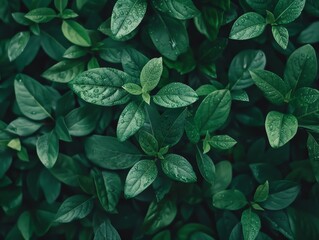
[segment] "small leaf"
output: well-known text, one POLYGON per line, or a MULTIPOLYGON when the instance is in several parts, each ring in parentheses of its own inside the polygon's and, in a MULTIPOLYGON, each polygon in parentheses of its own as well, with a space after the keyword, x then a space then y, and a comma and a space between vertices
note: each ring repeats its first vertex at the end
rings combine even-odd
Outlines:
POLYGON ((123 88, 124 89, 129 93, 133 95, 141 95, 142 93, 142 88, 138 85, 134 83, 127 83, 122 86, 123 88))
POLYGON ((66 199, 61 205, 57 213, 54 221, 56 222, 63 223, 67 223, 77 219, 82 219, 84 218, 92 211, 93 207, 93 199, 90 197, 83 195, 76 195, 66 199))
POLYGON ((130 170, 126 178, 124 189, 124 193, 126 198, 132 198, 139 194, 143 191, 150 185, 151 185, 156 178, 158 173, 158 171, 155 162, 151 160, 142 160, 138 162, 130 169, 130 170))
POLYGON ((196 157, 197 164, 201 174, 205 180, 209 183, 213 184, 215 179, 215 166, 213 160, 207 155, 202 153, 198 147, 197 146, 196 157))
POLYGON ((213 195, 213 206, 220 209, 229 210, 238 210, 246 206, 247 202, 246 198, 241 191, 234 189, 230 189, 232 190, 224 190, 217 193, 213 195))
POLYGON ((224 150, 226 150, 232 148, 237 142, 236 140, 231 137, 227 135, 216 135, 212 137, 211 137, 209 141, 209 144, 213 147, 217 149, 224 150))
POLYGON ((267 200, 269 193, 269 182, 267 181, 263 184, 258 186, 255 192, 254 197, 254 201, 260 203, 258 202, 263 202, 267 200))
POLYGON ((253 212, 251 208, 244 210, 241 216, 241 221, 244 239, 245 240, 255 240, 257 237, 261 227, 261 222, 259 216, 255 213, 253 212))
POLYGON ((155 156, 157 154, 159 146, 158 147, 158 142, 153 135, 143 130, 142 129, 139 133, 139 137, 138 140, 141 147, 145 153, 151 156, 155 156))
POLYGON ((272 26, 272 33, 274 38, 278 44, 278 45, 284 49, 286 49, 288 45, 289 41, 289 34, 287 28, 286 28, 282 26, 272 26))
POLYGON ((64 20, 62 24, 62 31, 64 36, 72 43, 79 46, 86 47, 90 47, 92 43, 89 35, 87 31, 83 26, 76 22, 72 20, 64 20))
POLYGON ((24 17, 36 23, 45 23, 50 21, 57 16, 55 11, 53 9, 49 8, 37 8, 28 12, 24 17))
POLYGON ((138 104, 134 102, 131 102, 125 107, 120 116, 118 121, 117 128, 117 136, 120 141, 124 141, 128 139, 128 138, 136 133, 143 125, 145 121, 145 112, 143 106, 143 102, 142 102, 138 104))
POLYGON ((198 97, 195 91, 190 87, 184 84, 176 82, 167 85, 160 89, 158 93, 154 96, 153 97, 154 102, 159 105, 164 107, 171 108, 178 108, 187 106, 197 101, 198 97))
POLYGON ((97 228, 95 232, 94 239, 92 240, 121 240, 121 238, 119 234, 115 228, 114 228, 109 219, 103 221, 97 228))
POLYGON ((19 57, 24 50, 28 43, 30 38, 30 33, 28 32, 19 32, 11 39, 8 48, 8 55, 10 62, 14 61, 17 57, 19 57))
POLYGON ((144 92, 148 92, 154 89, 158 84, 160 80, 163 70, 162 58, 154 58, 147 62, 147 63, 143 68, 140 75, 140 80, 142 88, 144 92))
POLYGON ((127 35, 137 28, 141 22, 146 12, 147 4, 146 0, 118 0, 114 6, 112 13, 111 20, 111 30, 115 37, 119 39, 127 35))
POLYGON ((8 147, 12 149, 17 151, 21 151, 22 148, 21 143, 19 138, 15 138, 11 140, 7 143, 7 147, 8 147))
POLYGON ((56 162, 58 158, 59 150, 59 141, 57 136, 55 132, 51 130, 51 132, 43 134, 43 135, 39 137, 36 143, 36 149, 38 157, 46 168, 52 168, 56 162))
POLYGON ((284 114, 279 112, 273 111, 272 111, 268 113, 266 118, 265 125, 267 135, 270 145, 274 148, 278 148, 284 145, 288 142, 294 137, 297 132, 298 126, 298 121, 296 117, 291 114, 284 114))
POLYGON ((179 155, 175 154, 167 154, 161 162, 162 168, 165 174, 172 179, 178 181, 187 183, 196 182, 197 178, 191 164, 183 157, 179 155))
POLYGON ((285 24, 289 23, 293 21, 300 16, 301 13, 305 5, 306 0, 280 0, 282 1, 278 1, 276 6, 274 10, 275 20, 276 24, 285 24))
POLYGON ((264 30, 266 25, 266 21, 264 17, 261 15, 257 13, 252 12, 248 12, 238 18, 233 25, 230 34, 229 38, 231 39, 240 40, 244 40, 254 38, 262 34, 264 30))
POLYGON ((62 12, 66 7, 68 3, 68 0, 54 0, 54 5, 56 9, 60 12, 62 12))

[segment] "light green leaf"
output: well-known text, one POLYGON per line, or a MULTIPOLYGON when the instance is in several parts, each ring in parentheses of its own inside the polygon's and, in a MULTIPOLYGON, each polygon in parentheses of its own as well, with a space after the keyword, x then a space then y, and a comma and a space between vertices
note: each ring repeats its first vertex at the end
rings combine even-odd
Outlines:
POLYGON ((38 122, 32 121, 26 118, 22 117, 19 117, 13 121, 6 127, 6 131, 8 131, 19 136, 27 136, 32 134, 38 130, 43 124, 38 122))
POLYGON ((66 50, 63 55, 64 58, 70 59, 74 59, 82 57, 86 55, 87 53, 86 49, 75 45, 72 46, 67 49, 66 50))
POLYGON ((215 166, 213 161, 207 154, 203 154, 201 150, 197 147, 196 146, 197 151, 196 152, 196 159, 198 168, 201 174, 205 180, 209 183, 213 184, 215 179, 215 166))
POLYGON ((152 90, 157 86, 159 82, 163 71, 163 66, 162 59, 161 57, 159 58, 154 58, 147 62, 147 63, 143 68, 140 75, 140 81, 143 91, 144 92, 148 92, 152 90))
POLYGON ((142 160, 138 162, 130 169, 125 181, 124 192, 126 198, 132 198, 136 196, 146 189, 147 187, 151 185, 156 178, 158 173, 157 167, 154 161, 150 160, 142 160))
POLYGON ((82 72, 83 72, 85 68, 85 64, 83 61, 79 61, 75 60, 75 61, 64 60, 57 63, 49 68, 44 72, 43 71, 42 77, 54 82, 64 83, 68 83, 82 72))
POLYGON ((279 0, 274 10, 274 13, 276 20, 275 19, 276 24, 285 24, 289 23, 293 21, 300 16, 301 13, 305 5, 306 0, 279 0))
POLYGON ((246 88, 252 85, 253 81, 251 76, 248 70, 257 69, 264 69, 266 64, 266 57, 263 51, 259 50, 243 50, 236 55, 233 59, 229 67, 228 76, 231 90, 238 90, 246 88))
POLYGON ((269 193, 269 183, 267 180, 265 183, 258 186, 255 192, 254 197, 254 201, 260 203, 258 202, 263 202, 267 200, 269 193))
POLYGON ((122 86, 123 88, 124 89, 129 93, 133 95, 141 95, 142 93, 142 88, 138 85, 134 83, 127 83, 122 86))
POLYGON ((24 50, 28 43, 30 38, 30 32, 24 31, 26 32, 20 32, 15 35, 10 41, 8 48, 8 55, 10 62, 14 61, 17 57, 19 57, 24 50))
POLYGON ((272 33, 274 38, 278 44, 278 45, 284 49, 286 49, 288 45, 289 41, 289 34, 287 28, 286 28, 282 26, 278 26, 274 25, 273 27, 272 25, 272 33))
POLYGON ((115 37, 119 39, 127 35, 136 29, 141 22, 146 12, 147 6, 147 0, 117 0, 116 4, 115 4, 112 12, 111 21, 111 30, 115 37))
POLYGON ((43 134, 43 135, 39 137, 36 143, 36 149, 38 157, 46 168, 52 168, 56 162, 58 158, 59 150, 59 141, 57 136, 55 132, 51 130, 51 132, 43 134))
POLYGON ((216 135, 210 138, 212 139, 209 140, 209 144, 213 147, 217 149, 224 150, 226 150, 232 148, 237 142, 236 140, 231 137, 227 135, 216 135))
POLYGON ((55 11, 53 9, 49 8, 37 8, 28 12, 24 17, 36 23, 45 23, 50 21, 56 17, 57 16, 55 11))
POLYGON ((272 103, 278 105, 282 104, 285 102, 287 93, 289 92, 289 89, 286 83, 279 76, 272 72, 265 70, 251 70, 250 73, 255 83, 259 89, 263 92, 265 97, 272 103))
POLYGON ((134 102, 131 102, 125 107, 120 116, 118 121, 117 128, 117 136, 120 141, 124 141, 128 139, 128 138, 136 133, 143 125, 145 121, 145 112, 143 107, 144 103, 142 101, 138 104, 134 102))
POLYGON ((238 18, 233 25, 230 34, 229 38, 231 39, 238 40, 244 40, 254 38, 262 34, 264 30, 266 25, 266 21, 264 17, 261 15, 257 13, 253 12, 248 12, 238 18))
POLYGON ((298 126, 298 121, 296 117, 294 115, 290 114, 284 114, 279 112, 273 111, 272 111, 268 113, 266 118, 265 125, 267 135, 270 145, 274 148, 278 148, 284 145, 288 142, 294 137, 297 132, 298 126))
POLYGON ((56 9, 60 12, 62 12, 66 7, 68 3, 68 0, 54 0, 54 5, 56 9))
POLYGON ((188 183, 196 182, 197 178, 191 164, 183 157, 179 155, 175 154, 167 154, 161 162, 161 165, 164 173, 170 178, 177 181, 188 183))
POLYGON ((307 44, 299 48, 292 53, 289 57, 287 61, 286 66, 284 73, 284 79, 289 85, 291 89, 296 90, 297 88, 309 86, 315 79, 317 74, 317 68, 318 70, 317 62, 316 51, 311 45, 307 44))
POLYGON ((152 2, 155 8, 160 11, 171 16, 172 17, 182 20, 190 19, 200 14, 200 12, 193 3, 192 0, 152 0, 152 2))
POLYGON ((257 237, 261 227, 261 222, 259 216, 255 213, 253 212, 251 208, 244 210, 241 216, 241 221, 244 239, 245 240, 255 240, 257 237))
POLYGON ((242 192, 238 190, 234 189, 229 189, 231 190, 225 190, 218 192, 217 193, 213 195, 213 201, 212 199, 213 206, 220 209, 229 210, 238 210, 246 206, 247 202, 246 198, 242 192))
POLYGON ((115 173, 111 172, 103 172, 96 170, 93 175, 94 179, 95 186, 98 197, 99 200, 102 206, 107 212, 114 213, 116 212, 116 207, 118 203, 122 189, 123 189, 120 177, 115 173))
POLYGON ((184 84, 176 82, 167 85, 160 89, 158 93, 154 96, 153 97, 154 102, 159 105, 164 107, 171 108, 178 108, 187 106, 197 101, 198 97, 195 91, 190 87, 184 84))
POLYGON ((72 43, 79 46, 86 47, 90 47, 92 43, 89 35, 87 31, 83 26, 76 22, 72 20, 64 20, 62 24, 62 31, 64 36, 72 43))
POLYGON ((67 223, 77 219, 82 219, 84 218, 92 211, 93 207, 93 199, 90 197, 83 195, 76 195, 66 199, 61 205, 57 213, 54 221, 60 223, 67 223))
POLYGON ((135 164, 140 159, 142 155, 134 145, 128 142, 118 142, 117 138, 106 136, 93 135, 86 139, 84 146, 87 158, 92 162, 98 166, 109 169, 125 169, 129 168, 135 164))
POLYGON ((126 103, 129 99, 129 95, 122 87, 125 83, 129 82, 133 82, 132 77, 125 73, 119 70, 111 68, 98 68, 96 69, 92 69, 84 72, 79 75, 70 82, 69 81, 69 85, 74 92, 81 98, 87 102, 103 106, 109 106, 118 105, 126 103))
POLYGON ((229 90, 216 90, 210 94, 205 98, 200 105, 197 110, 194 119, 195 123, 200 131, 201 134, 206 134, 207 131, 211 132, 216 130, 220 128, 226 121, 228 117, 230 111, 231 105, 231 95, 229 90))

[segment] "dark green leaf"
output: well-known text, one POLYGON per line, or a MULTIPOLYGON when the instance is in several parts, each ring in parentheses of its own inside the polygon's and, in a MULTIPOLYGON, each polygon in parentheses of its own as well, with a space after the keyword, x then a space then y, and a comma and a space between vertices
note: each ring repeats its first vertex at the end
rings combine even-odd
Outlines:
POLYGON ((243 232, 244 240, 254 240, 256 239, 261 227, 261 222, 259 216, 255 213, 253 212, 251 208, 244 210, 241 216, 241 221, 243 232))
POLYGON ((289 41, 289 35, 288 31, 285 27, 279 26, 272 26, 272 33, 274 38, 278 44, 278 45, 284 49, 286 49, 288 45, 289 41))
POLYGON ((197 165, 201 174, 205 180, 209 183, 213 184, 215 180, 215 166, 213 161, 207 154, 203 154, 201 150, 197 147, 196 155, 197 165))
POLYGON ((224 190, 217 193, 213 195, 213 201, 212 199, 213 206, 220 209, 231 210, 238 210, 242 208, 247 205, 247 201, 245 195, 244 197, 243 193, 238 190, 234 189, 230 190, 224 190))
POLYGON ((119 233, 117 231, 113 226, 110 221, 110 220, 106 219, 108 220, 102 222, 98 227, 95 232, 94 240, 121 240, 119 233))
POLYGON ((278 24, 285 24, 289 23, 293 21, 300 16, 301 13, 305 5, 306 0, 279 0, 274 10, 274 14, 276 18, 275 22, 278 24))
POLYGON ((28 43, 30 38, 30 33, 25 31, 26 32, 20 32, 15 35, 10 41, 8 48, 8 56, 10 61, 14 61, 17 57, 19 57, 24 50, 28 43))
POLYGON ((36 143, 36 149, 38 157, 46 168, 52 168, 57 160, 59 152, 59 141, 55 131, 51 131, 51 132, 43 134, 43 135, 39 137, 36 143))
POLYGON ((24 17, 36 23, 45 23, 50 21, 57 16, 56 13, 53 9, 49 8, 36 8, 27 13, 24 17))

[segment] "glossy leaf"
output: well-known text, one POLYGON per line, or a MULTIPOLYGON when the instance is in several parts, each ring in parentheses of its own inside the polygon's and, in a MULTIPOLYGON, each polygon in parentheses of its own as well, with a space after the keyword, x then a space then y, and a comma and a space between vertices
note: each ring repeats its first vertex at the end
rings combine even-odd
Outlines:
POLYGON ((17 57, 19 57, 24 50, 28 43, 30 38, 30 33, 28 32, 19 32, 11 39, 8 48, 8 56, 10 61, 14 61, 17 57))
POLYGON ((86 47, 90 47, 92 43, 89 35, 87 31, 83 26, 76 22, 72 20, 65 20, 64 22, 63 20, 62 29, 63 35, 72 43, 79 46, 86 47))
POLYGON ((276 19, 275 22, 278 24, 286 24, 291 22, 298 18, 305 5, 305 0, 279 0, 274 10, 274 14, 276 19))
POLYGON ((250 209, 246 209, 242 214, 241 217, 241 221, 243 232, 244 240, 252 240, 256 239, 260 230, 261 226, 261 222, 259 216, 250 209))
POLYGON ((51 130, 51 132, 43 134, 43 135, 39 137, 36 144, 36 148, 37 154, 40 160, 46 168, 52 168, 57 160, 59 152, 59 141, 57 136, 55 132, 51 130))
POLYGON ((213 195, 213 198, 212 202, 213 206, 220 209, 231 210, 238 210, 242 208, 247 205, 247 201, 243 193, 238 190, 234 189, 230 190, 224 190, 217 193, 213 195))

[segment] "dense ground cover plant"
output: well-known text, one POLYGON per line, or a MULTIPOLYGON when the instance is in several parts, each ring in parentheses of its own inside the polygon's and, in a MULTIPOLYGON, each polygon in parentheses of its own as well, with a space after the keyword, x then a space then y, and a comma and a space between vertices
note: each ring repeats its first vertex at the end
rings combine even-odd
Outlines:
POLYGON ((319 103, 317 54, 319 38, 319 2, 315 0, 198 0, 4 0, 0 0, 0 233, 0 239, 150 239, 154 240, 271 239, 319 239, 319 103))

